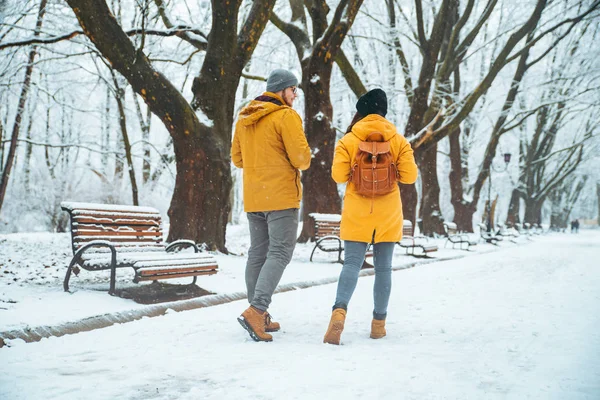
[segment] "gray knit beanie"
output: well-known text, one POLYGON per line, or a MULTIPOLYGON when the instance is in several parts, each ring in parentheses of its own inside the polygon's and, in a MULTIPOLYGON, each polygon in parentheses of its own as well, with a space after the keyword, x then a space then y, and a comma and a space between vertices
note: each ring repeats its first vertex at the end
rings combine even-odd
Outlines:
POLYGON ((266 89, 269 92, 275 93, 280 91, 288 87, 295 86, 298 84, 298 80, 295 75, 291 72, 287 70, 281 69, 276 69, 271 72, 267 80, 267 84, 266 89))

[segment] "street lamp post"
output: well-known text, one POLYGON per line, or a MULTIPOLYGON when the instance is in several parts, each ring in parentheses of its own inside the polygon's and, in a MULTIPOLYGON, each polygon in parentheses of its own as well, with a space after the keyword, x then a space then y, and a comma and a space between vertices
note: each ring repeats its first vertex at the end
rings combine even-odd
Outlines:
POLYGON ((493 222, 492 217, 491 191, 492 187, 492 171, 497 172, 503 172, 507 169, 511 159, 511 153, 504 153, 503 155, 504 163, 504 167, 499 169, 494 168, 493 159, 490 164, 489 175, 488 180, 489 178, 488 191, 488 205, 487 209, 488 215, 488 232, 492 231, 493 222))

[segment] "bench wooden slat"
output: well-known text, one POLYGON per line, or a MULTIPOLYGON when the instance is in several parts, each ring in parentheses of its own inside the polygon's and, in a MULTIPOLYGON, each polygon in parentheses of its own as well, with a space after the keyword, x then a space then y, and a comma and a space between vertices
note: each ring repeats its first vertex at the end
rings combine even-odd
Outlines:
POLYGON ((160 214, 158 210, 152 209, 144 209, 141 207, 131 206, 131 209, 115 209, 109 210, 93 208, 85 209, 72 209, 70 213, 75 216, 82 215, 93 215, 134 216, 143 216, 156 217, 160 218, 160 214))
POLYGON ((338 232, 340 231, 340 227, 339 226, 337 227, 330 227, 322 228, 324 227, 319 227, 318 230, 319 233, 328 232, 338 232))
MULTIPOLYGON (((135 268, 158 267, 164 267, 172 265, 217 265, 216 259, 211 256, 206 256, 201 253, 193 253, 185 254, 185 257, 170 253, 158 253, 156 257, 144 259, 143 257, 130 256, 117 253, 117 266, 130 266, 135 268), (170 255, 172 255, 172 257, 164 257, 170 255)), ((92 268, 95 266, 109 266, 111 261, 110 254, 104 254, 100 257, 89 257, 83 261, 85 267, 92 268)))
POLYGON ((322 221, 316 221, 315 224, 320 227, 338 227, 340 226, 340 222, 322 221))
POLYGON ((160 227, 160 220, 143 218, 134 218, 130 219, 118 217, 112 218, 104 217, 100 218, 96 218, 88 216, 82 216, 80 217, 74 217, 73 222, 77 224, 94 224, 117 225, 132 225, 153 226, 160 227))
POLYGON ((76 230, 72 233, 78 238, 82 238, 104 236, 112 236, 116 237, 125 236, 140 238, 140 237, 155 238, 162 239, 162 232, 152 231, 130 231, 122 230, 124 231, 102 230, 93 230, 86 229, 82 230, 76 230))
POLYGON ((161 230, 159 225, 133 225, 129 224, 121 225, 114 224, 80 223, 75 223, 72 229, 74 231, 82 231, 86 230, 97 231, 130 232, 160 232, 161 230))
MULTIPOLYGON (((115 243, 111 243, 116 249, 118 256, 122 256, 134 254, 159 254, 165 252, 165 246, 161 243, 152 243, 142 246, 128 246, 122 247, 115 243)), ((98 248, 91 248, 82 255, 82 261, 89 260, 96 258, 110 258, 111 250, 106 247, 100 247, 98 248)), ((85 243, 81 243, 82 246, 85 243)))
MULTIPOLYGON (((118 260, 121 259, 131 262, 145 262, 156 261, 165 262, 170 260, 209 259, 214 259, 214 257, 205 253, 191 253, 177 252, 179 253, 172 252, 166 253, 164 250, 160 251, 142 251, 138 252, 130 251, 119 251, 117 255, 118 260)), ((101 253, 91 253, 87 255, 84 255, 84 259, 95 259, 97 260, 110 259, 110 253, 103 252, 101 253)))
POLYGON ((138 276, 137 279, 139 281, 145 281, 161 279, 180 278, 187 277, 191 277, 209 275, 213 275, 217 273, 217 270, 212 270, 208 271, 197 271, 189 273, 175 274, 161 274, 146 276, 138 276))
POLYGON ((137 268, 160 268, 176 266, 205 267, 215 267, 217 264, 215 258, 206 258, 184 259, 163 260, 157 261, 141 261, 135 262, 134 267, 137 268))
POLYGON ((185 265, 180 266, 176 265, 165 267, 158 267, 138 268, 138 275, 142 276, 161 274, 186 273, 196 271, 207 271, 214 270, 218 267, 214 265, 191 265, 193 266, 185 265))
POLYGON ((74 243, 80 243, 84 244, 90 241, 99 240, 107 240, 117 245, 124 246, 134 246, 139 244, 143 244, 157 242, 162 242, 162 237, 136 237, 136 235, 121 236, 101 235, 80 235, 73 239, 74 243))

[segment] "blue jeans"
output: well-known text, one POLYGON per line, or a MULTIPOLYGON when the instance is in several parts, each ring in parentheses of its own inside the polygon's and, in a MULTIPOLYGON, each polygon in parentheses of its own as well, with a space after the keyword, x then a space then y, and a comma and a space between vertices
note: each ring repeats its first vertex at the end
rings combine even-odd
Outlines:
MULTIPOLYGON (((385 319, 391 291, 391 264, 395 242, 382 242, 374 244, 374 256, 375 280, 373 289, 374 305, 373 315, 375 319, 385 319)), ((339 278, 335 303, 334 308, 342 308, 346 310, 356 286, 359 274, 364 261, 368 243, 349 241, 345 241, 344 249, 345 257, 344 264, 339 278)))

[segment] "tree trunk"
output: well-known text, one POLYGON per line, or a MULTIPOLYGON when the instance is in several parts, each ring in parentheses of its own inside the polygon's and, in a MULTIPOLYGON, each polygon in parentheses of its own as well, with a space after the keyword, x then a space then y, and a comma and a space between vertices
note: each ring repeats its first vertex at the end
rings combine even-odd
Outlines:
POLYGON ((1 118, 0 119, 0 173, 4 172, 3 171, 4 161, 4 125, 1 118))
POLYGON ((525 209, 524 222, 532 224, 541 224, 541 212, 542 206, 544 202, 543 200, 531 199, 525 199, 525 209))
POLYGON ((520 203, 521 197, 519 192, 517 189, 513 189, 510 202, 506 220, 506 226, 514 226, 518 223, 520 223, 520 203))
POLYGON ((143 162, 142 160, 142 173, 143 185, 147 184, 149 180, 151 175, 150 152, 150 143, 149 145, 150 138, 151 112, 149 107, 146 107, 146 115, 145 119, 140 105, 138 99, 138 97, 134 94, 133 98, 140 127, 142 134, 143 162))
POLYGON ((439 198, 440 190, 437 175, 437 143, 422 154, 419 161, 421 167, 422 187, 422 194, 420 214, 423 220, 423 230, 422 234, 432 237, 434 233, 443 234, 442 217, 439 204, 439 198))
POLYGON ((600 182, 597 182, 596 185, 597 203, 598 210, 597 219, 597 225, 600 226, 600 182))
POLYGON ((123 103, 125 95, 125 90, 121 88, 115 75, 113 73, 113 81, 115 85, 116 93, 115 97, 119 114, 119 121, 123 142, 126 158, 128 165, 128 170, 132 192, 132 199, 133 205, 138 206, 139 204, 137 183, 131 150, 131 146, 128 133, 126 119, 125 107, 123 103))
POLYGON ((460 140, 461 130, 459 128, 449 135, 450 149, 450 158, 451 168, 449 177, 451 196, 451 203, 454 209, 454 217, 453 222, 455 222, 459 231, 469 232, 473 232, 473 215, 476 209, 472 202, 464 201, 463 182, 463 177, 462 158, 460 140))
MULTIPOLYGON (((225 228, 230 210, 228 198, 231 187, 231 175, 229 159, 222 158, 224 153, 223 148, 215 145, 210 141, 205 142, 189 140, 185 142, 174 141, 177 173, 175 181, 175 186, 168 214, 170 218, 169 242, 181 238, 196 238, 197 243, 204 243, 211 249, 218 249, 223 252, 227 252, 225 245, 225 228)), ((207 137, 212 134, 211 129, 204 126, 199 126, 198 130, 201 136, 207 137)))
POLYGON ((32 138, 32 130, 34 111, 30 106, 30 110, 28 111, 29 119, 26 130, 26 137, 28 141, 26 144, 25 155, 23 162, 24 166, 24 183, 25 189, 28 193, 30 191, 31 181, 31 160, 33 149, 33 145, 29 142, 32 138))
MULTIPOLYGON (((31 85, 31 78, 38 47, 35 44, 30 51, 27 66, 25 72, 25 77, 19 100, 13 128, 9 150, 5 167, 3 168, 2 175, 0 179, 0 211, 1 211, 9 181, 10 175, 12 169, 17 147, 19 133, 27 99, 29 90, 31 85)), ((38 37, 40 34, 42 23, 46 10, 47 0, 41 0, 38 12, 34 37, 38 37)))
POLYGON ((309 214, 314 212, 319 213, 332 213, 339 214, 341 210, 341 202, 336 183, 331 178, 331 169, 336 139, 336 132, 332 125, 333 109, 329 95, 332 64, 325 64, 311 57, 303 71, 303 78, 302 83, 305 94, 305 129, 310 149, 318 149, 313 155, 310 168, 302 173, 303 193, 308 194, 303 197, 303 226, 299 241, 306 242, 314 236, 314 226, 309 214))

